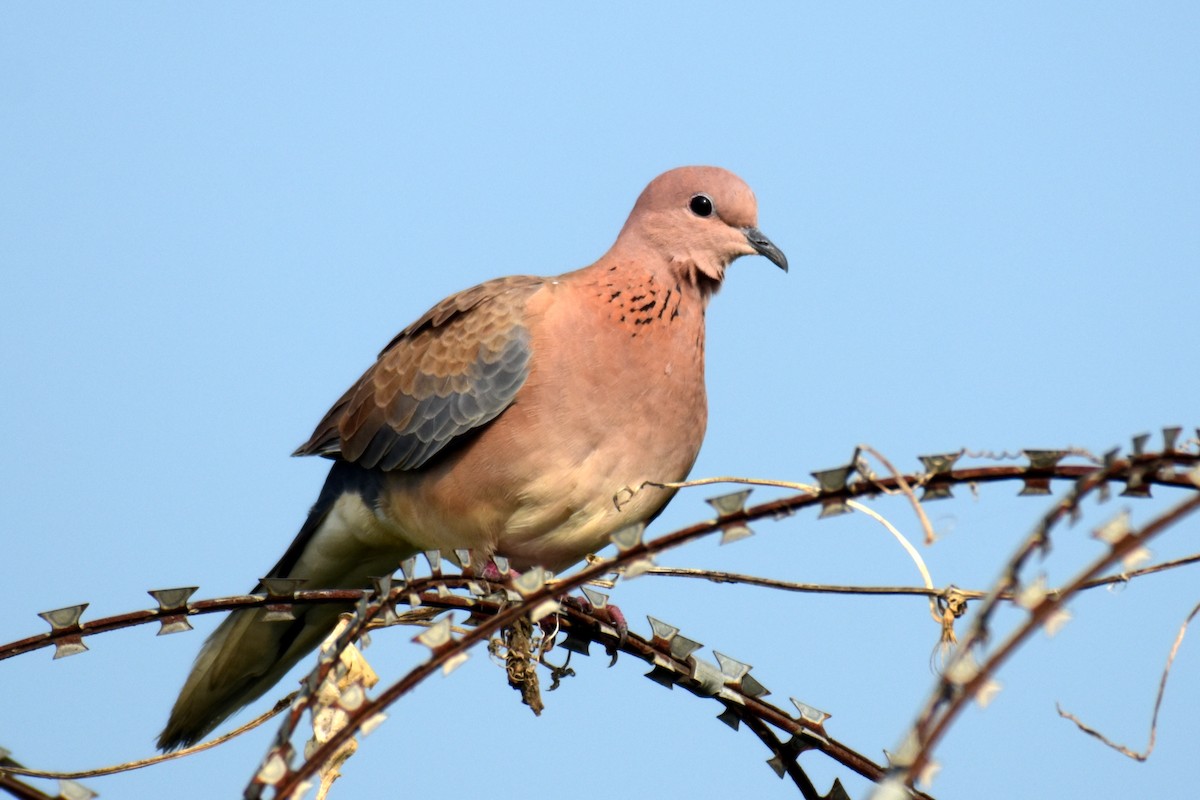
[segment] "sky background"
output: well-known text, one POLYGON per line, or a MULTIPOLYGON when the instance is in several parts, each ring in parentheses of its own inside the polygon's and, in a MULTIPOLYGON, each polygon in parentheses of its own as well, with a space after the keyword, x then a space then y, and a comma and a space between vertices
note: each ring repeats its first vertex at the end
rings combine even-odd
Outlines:
MULTIPOLYGON (((558 273, 590 263, 609 247, 640 190, 655 175, 678 164, 713 163, 737 171, 758 193, 761 227, 790 257, 788 276, 760 258, 739 260, 708 313, 709 429, 694 475, 750 475, 803 481, 869 442, 906 470, 931 451, 1077 446, 1100 452, 1165 425, 1200 425, 1196 341, 1200 264, 1200 9, 1195 3, 717 4, 694 2, 570 8, 563 4, 5 4, 0 10, 0 405, 6 453, 0 464, 0 642, 44 631, 38 611, 89 601, 88 619, 149 606, 145 589, 197 584, 197 598, 245 592, 290 543, 325 476, 325 462, 287 457, 393 334, 446 294, 503 273, 558 273)), ((480 650, 461 669, 406 696, 348 764, 332 796, 561 793, 565 797, 799 796, 762 764, 770 755, 748 731, 734 733, 714 719, 720 706, 646 681, 641 661, 584 660, 535 720, 480 650)), ((1143 747, 1159 673, 1178 626, 1200 596, 1195 567, 1081 597, 1057 638, 1037 637, 998 675, 1005 689, 987 710, 970 709, 936 755, 944 767, 930 789, 937 798, 1188 796, 1195 777, 1200 643, 1185 641, 1167 691, 1155 754, 1143 765, 1116 755, 1056 717, 1055 701, 1134 748, 1143 747)), ((938 634, 922 600, 794 595, 649 577, 619 587, 614 598, 642 634, 647 613, 754 667, 782 705, 790 694, 832 713, 829 734, 875 759, 896 746, 933 683, 928 657, 938 634)), ((48 649, 1 663, 0 744, 29 766, 77 770, 146 756, 214 616, 195 620, 197 633, 156 638, 151 625, 88 639, 92 652, 53 663, 48 649)), ((668 554, 662 564, 722 568, 805 582, 915 585, 916 569, 881 527, 860 516, 819 521, 806 511, 725 549, 708 540, 668 554)), ((993 485, 928 508, 943 539, 923 552, 937 583, 984 589, 1051 498, 1016 498, 1017 485, 993 485)), ((267 727, 214 751, 135 773, 84 781, 107 798, 237 798, 274 732, 267 727)), ((1116 499, 1059 534, 1044 568, 1052 586, 1100 551, 1087 532, 1131 501, 1116 499)), ((400 630, 377 634, 367 657, 386 682, 403 675, 424 653, 400 630)), ((709 517, 706 488, 680 494, 650 533, 709 517)), ((801 759, 822 790, 838 775, 858 800, 870 786, 815 753, 801 759)), ((1196 518, 1153 545, 1156 559, 1195 551, 1196 518)), ((921 533, 901 500, 873 503, 917 540, 921 533)), ((1132 505, 1135 521, 1147 519, 1162 499, 1132 505)))

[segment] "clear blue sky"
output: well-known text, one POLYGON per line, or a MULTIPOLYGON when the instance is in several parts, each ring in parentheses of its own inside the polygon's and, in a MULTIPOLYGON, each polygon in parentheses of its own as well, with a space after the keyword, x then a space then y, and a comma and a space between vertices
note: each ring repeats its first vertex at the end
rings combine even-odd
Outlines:
MULTIPOLYGON (((324 478, 324 462, 287 456, 394 332, 449 292, 502 273, 555 273, 589 263, 609 246, 639 190, 658 172, 685 163, 722 164, 756 188, 761 226, 792 260, 787 277, 760 258, 739 261, 709 312, 710 429, 695 475, 744 474, 804 480, 868 442, 908 469, 927 452, 1076 445, 1100 451, 1166 424, 1199 425, 1196 337, 1200 250, 1200 7, 1193 3, 712 4, 691 2, 590 7, 363 4, 7 4, 0 12, 0 357, 6 453, 0 464, 0 641, 44 630, 35 612, 89 600, 91 617, 147 606, 146 588, 200 584, 202 597, 246 591, 288 544, 324 478)), ((797 795, 762 764, 769 755, 754 738, 714 721, 719 707, 645 681, 641 662, 584 661, 535 721, 482 653, 402 701, 350 762, 334 797, 477 793, 508 798, 555 790, 570 798, 797 795)), ((987 711, 969 711, 937 755, 945 767, 931 789, 940 798, 1184 796, 1195 772, 1200 642, 1186 642, 1167 693, 1156 754, 1142 766, 1109 752, 1055 716, 1055 700, 1134 747, 1142 747, 1159 672, 1177 626, 1197 598, 1195 569, 1084 597, 1057 639, 1038 638, 999 676, 1006 688, 987 711)), ((686 635, 750 663, 767 687, 832 712, 829 733, 874 757, 895 745, 931 685, 928 657, 936 633, 920 600, 810 597, 643 579, 615 596, 640 632, 647 612, 681 627, 686 635)), ((1 664, 0 744, 32 767, 78 769, 147 755, 212 617, 193 634, 156 638, 148 627, 90 639, 91 653, 52 663, 47 650, 1 664)), ((672 565, 721 567, 806 582, 914 584, 916 571, 886 534, 867 519, 816 521, 813 513, 758 526, 758 536, 723 550, 706 541, 663 559, 672 565)), ((930 509, 945 539, 925 552, 936 583, 982 588, 1049 502, 998 485, 930 509)), ((85 782, 107 797, 237 797, 272 733, 265 729, 217 751, 138 773, 85 782)), ((1086 532, 1120 507, 1116 500, 1061 535, 1046 569, 1053 585, 1098 548, 1086 532)), ((380 634, 368 655, 386 681, 419 657, 405 630, 380 634)), ((708 517, 704 489, 679 496, 656 530, 708 517)), ((802 759, 822 787, 839 774, 858 800, 868 787, 812 754, 802 759)), ((1196 520, 1153 547, 1160 559, 1195 549, 1196 520)), ((920 536, 901 502, 875 506, 920 536)))

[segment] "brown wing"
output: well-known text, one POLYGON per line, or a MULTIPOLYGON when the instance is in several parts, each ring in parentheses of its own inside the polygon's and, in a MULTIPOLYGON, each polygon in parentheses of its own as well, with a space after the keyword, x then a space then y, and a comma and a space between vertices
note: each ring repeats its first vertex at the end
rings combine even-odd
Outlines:
POLYGON ((486 282, 445 299, 394 338, 381 353, 376 363, 352 386, 321 420, 311 438, 293 454, 340 457, 368 468, 408 470, 418 468, 457 437, 488 423, 509 406, 528 375, 530 335, 523 323, 525 300, 543 284, 543 278, 516 276, 486 282))

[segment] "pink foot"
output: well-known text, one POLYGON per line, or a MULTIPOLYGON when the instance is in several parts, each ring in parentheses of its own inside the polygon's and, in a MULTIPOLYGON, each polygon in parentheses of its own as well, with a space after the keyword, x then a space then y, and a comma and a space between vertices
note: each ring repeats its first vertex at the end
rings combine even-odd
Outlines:
POLYGON ((521 573, 509 568, 507 574, 503 574, 493 559, 489 558, 482 568, 480 576, 483 580, 499 583, 503 583, 510 578, 516 577, 521 573))
POLYGON ((620 644, 624 644, 627 637, 629 628, 625 616, 619 607, 615 605, 606 605, 605 607, 597 610, 597 615, 602 619, 606 617, 609 624, 617 630, 620 644))
POLYGON ((618 636, 618 644, 624 644, 628 634, 628 624, 624 614, 618 606, 606 603, 602 606, 596 606, 585 597, 570 597, 564 598, 564 602, 572 605, 606 623, 616 629, 618 636))

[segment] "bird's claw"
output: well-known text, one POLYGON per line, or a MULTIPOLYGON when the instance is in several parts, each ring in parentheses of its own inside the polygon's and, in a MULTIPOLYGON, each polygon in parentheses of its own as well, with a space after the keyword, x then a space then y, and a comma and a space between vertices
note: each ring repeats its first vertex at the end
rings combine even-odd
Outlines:
POLYGON ((615 664, 619 650, 625 643, 628 637, 629 627, 625 616, 619 607, 613 604, 608 604, 598 607, 594 605, 585 597, 564 597, 563 602, 568 605, 592 616, 599 621, 612 627, 617 632, 617 642, 605 648, 612 658, 610 665, 615 664))
POLYGON ((597 616, 603 619, 607 618, 607 622, 617 631, 618 637, 618 646, 624 645, 627 639, 629 630, 628 624, 624 614, 618 606, 614 605, 606 605, 605 607, 596 610, 597 616))

